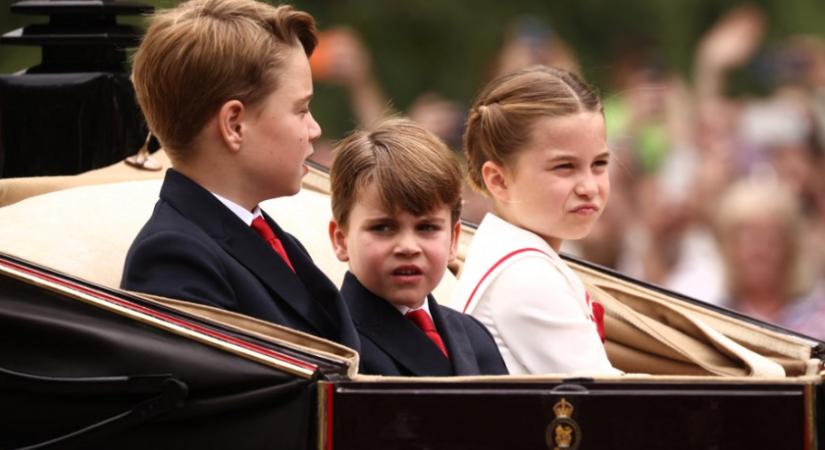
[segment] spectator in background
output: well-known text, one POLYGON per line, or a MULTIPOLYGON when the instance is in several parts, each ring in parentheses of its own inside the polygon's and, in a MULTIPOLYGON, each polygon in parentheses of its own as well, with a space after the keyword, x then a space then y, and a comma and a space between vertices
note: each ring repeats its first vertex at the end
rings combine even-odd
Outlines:
POLYGON ((574 52, 567 43, 562 40, 547 23, 537 16, 529 15, 514 20, 508 27, 501 50, 494 60, 492 78, 496 78, 533 65, 542 65, 566 70, 578 74, 580 73, 580 66, 574 52))
MULTIPOLYGON (((313 79, 318 82, 342 86, 348 97, 357 127, 366 128, 378 123, 392 112, 390 104, 373 72, 371 55, 368 49, 355 31, 347 27, 341 26, 332 28, 319 33, 318 45, 310 59, 313 79)), ((327 167, 332 165, 332 142, 322 139, 317 142, 312 160, 327 167)))
POLYGON ((815 286, 817 271, 806 252, 806 234, 799 203, 790 188, 770 180, 745 179, 736 183, 721 197, 716 218, 716 231, 725 265, 726 296, 721 303, 755 318, 774 323, 825 340, 825 292, 821 286, 815 286))
POLYGON ((710 225, 711 212, 717 201, 716 195, 738 176, 735 163, 741 150, 737 129, 741 103, 726 96, 725 82, 727 73, 747 61, 756 51, 764 31, 764 20, 759 10, 751 7, 737 8, 726 14, 703 36, 697 49, 695 85, 691 88, 677 76, 664 71, 651 51, 630 53, 637 56, 617 65, 618 95, 608 97, 605 108, 611 149, 618 160, 611 180, 617 194, 625 193, 625 208, 622 214, 621 254, 613 258, 618 270, 706 301, 718 298, 722 289, 721 263, 710 225))

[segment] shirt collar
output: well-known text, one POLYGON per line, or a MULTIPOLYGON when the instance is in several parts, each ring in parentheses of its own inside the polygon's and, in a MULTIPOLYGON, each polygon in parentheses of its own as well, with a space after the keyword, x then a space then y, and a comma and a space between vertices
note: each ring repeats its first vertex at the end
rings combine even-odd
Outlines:
POLYGON ((423 310, 431 317, 433 316, 430 312, 428 299, 425 299, 421 307, 415 308, 410 308, 404 305, 398 305, 392 304, 402 315, 406 315, 408 312, 416 310, 423 310))
POLYGON ((493 213, 487 213, 484 217, 476 232, 476 237, 482 234, 489 235, 489 245, 497 250, 484 252, 498 259, 498 252, 508 252, 513 250, 515 245, 522 247, 533 247, 544 251, 554 259, 559 259, 558 253, 540 236, 533 232, 510 223, 493 213))
POLYGON ((234 202, 214 193, 211 194, 213 195, 240 219, 248 226, 251 226, 253 220, 257 217, 262 215, 260 207, 256 205, 256 206, 251 212, 234 202))

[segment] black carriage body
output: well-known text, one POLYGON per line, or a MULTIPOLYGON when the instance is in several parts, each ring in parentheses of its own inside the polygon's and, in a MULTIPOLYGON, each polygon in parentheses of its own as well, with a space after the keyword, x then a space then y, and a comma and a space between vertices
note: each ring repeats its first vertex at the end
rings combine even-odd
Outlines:
POLYGON ((344 450, 349 449, 595 449, 626 448, 655 449, 824 449, 822 377, 810 376, 776 380, 728 379, 717 377, 631 376, 608 379, 575 379, 491 377, 429 379, 364 377, 353 374, 349 363, 312 347, 280 344, 116 290, 106 289, 0 254, 0 416, 0 449, 46 444, 40 448, 253 448, 344 450))
POLYGON ((123 292, 112 291, 40 269, 15 260, 1 258, 0 268, 7 271, 0 281, 0 449, 43 445, 35 448, 133 448, 137 449, 186 448, 216 449, 313 448, 315 444, 315 408, 317 379, 326 371, 330 376, 347 368, 288 348, 282 348, 140 300, 123 292), (242 355, 244 351, 258 356, 258 360, 242 355))
MULTIPOLYGON (((683 380, 610 383, 579 379, 509 383, 476 381, 448 383, 375 383, 341 382, 328 385, 321 391, 322 403, 332 409, 323 425, 328 427, 326 449, 342 450, 357 449, 561 449, 566 448, 597 449, 776 449, 797 450, 821 448, 816 446, 815 416, 812 406, 822 395, 822 386, 816 382, 778 383, 728 382, 683 380), (567 447, 555 431, 562 419, 572 431, 567 447), (560 416, 556 410, 566 403, 571 412, 568 417, 560 416)), ((821 436, 822 408, 820 399, 819 422, 821 436)))

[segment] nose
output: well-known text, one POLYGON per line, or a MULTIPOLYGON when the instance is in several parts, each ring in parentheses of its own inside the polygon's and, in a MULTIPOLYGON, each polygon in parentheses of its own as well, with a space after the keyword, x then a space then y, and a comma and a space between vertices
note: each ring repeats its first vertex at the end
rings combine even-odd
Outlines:
POLYGON ((394 254, 398 256, 409 257, 414 256, 420 253, 420 247, 414 233, 412 232, 403 232, 398 234, 394 249, 394 254))
POLYGON ((320 126, 314 118, 314 117, 310 112, 308 115, 309 124, 308 122, 308 133, 309 141, 313 142, 318 139, 321 135, 322 131, 320 126))
POLYGON ((597 195, 599 187, 596 177, 599 176, 588 171, 581 175, 577 181, 575 188, 575 193, 579 196, 590 199, 597 195))

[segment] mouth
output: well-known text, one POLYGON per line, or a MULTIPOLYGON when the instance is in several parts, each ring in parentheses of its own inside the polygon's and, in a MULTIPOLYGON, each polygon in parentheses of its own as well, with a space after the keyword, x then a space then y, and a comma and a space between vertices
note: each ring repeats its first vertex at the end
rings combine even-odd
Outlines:
POLYGON ((392 277, 398 282, 403 283, 415 282, 419 280, 423 275, 423 271, 418 266, 412 265, 404 265, 396 268, 391 272, 392 277))
POLYGON ((315 152, 311 152, 304 158, 302 166, 303 174, 306 175, 309 171, 309 160, 312 155, 315 152))
POLYGON ((572 213, 584 216, 588 216, 598 213, 599 209, 596 205, 592 204, 584 204, 586 205, 581 205, 571 210, 572 213))

